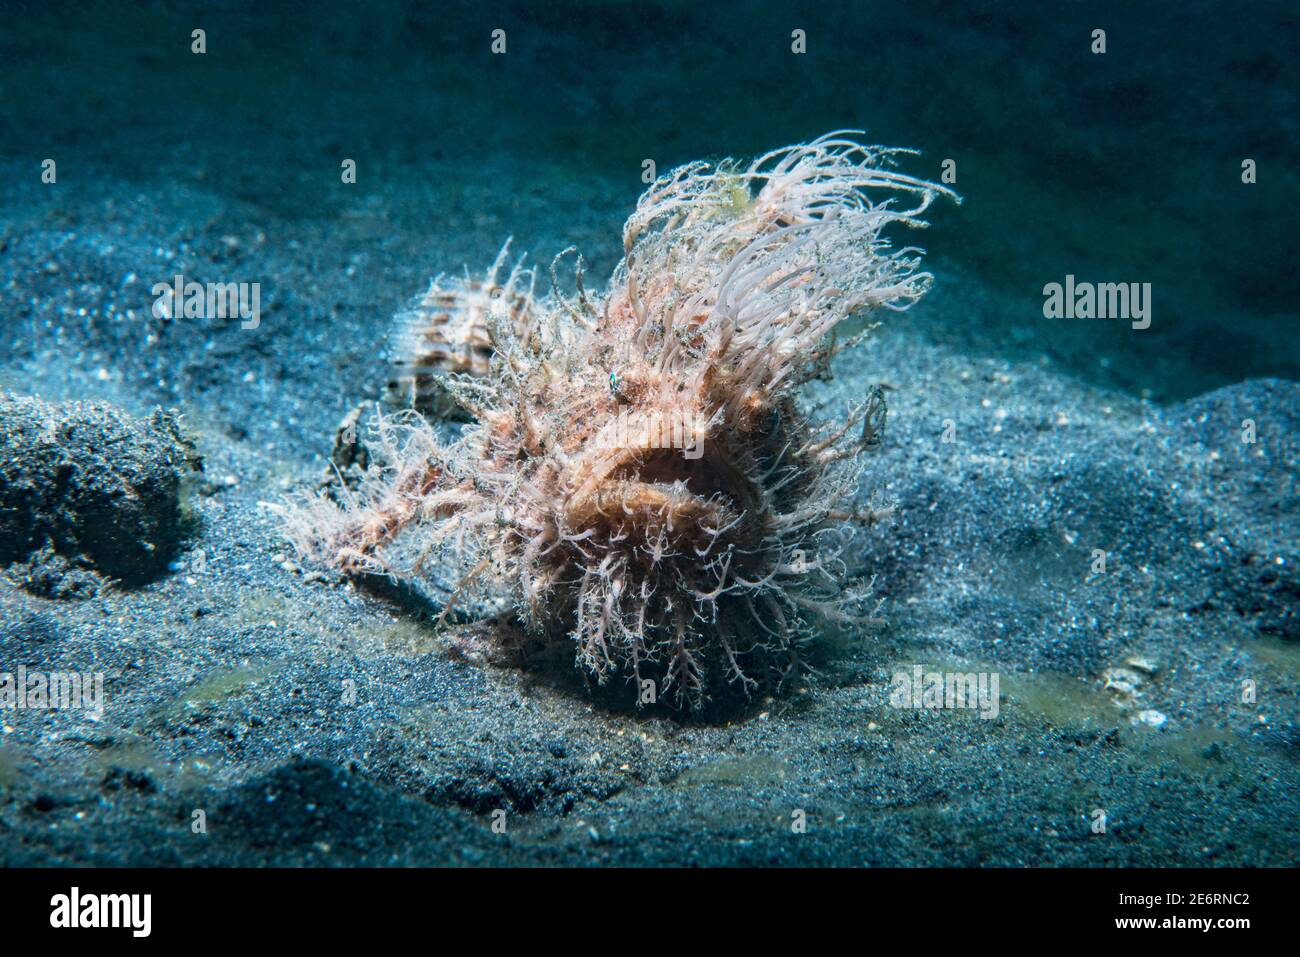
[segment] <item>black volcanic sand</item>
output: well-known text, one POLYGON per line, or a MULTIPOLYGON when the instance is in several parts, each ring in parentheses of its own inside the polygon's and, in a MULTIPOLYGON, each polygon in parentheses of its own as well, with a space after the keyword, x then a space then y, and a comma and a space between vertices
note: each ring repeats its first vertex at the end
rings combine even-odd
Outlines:
MULTIPOLYGON (((1042 319, 1034 302, 956 256, 933 257, 937 288, 907 316, 892 316, 869 345, 837 361, 837 382, 808 388, 809 407, 831 421, 874 382, 888 385, 889 425, 865 492, 895 504, 895 519, 861 536, 854 572, 874 576, 884 603, 878 628, 826 636, 816 651, 817 677, 741 711, 694 718, 625 708, 626 688, 593 698, 574 674, 493 666, 464 653, 463 630, 439 633, 420 606, 299 567, 265 504, 318 480, 338 421, 356 402, 380 396, 386 319, 438 271, 484 267, 507 234, 542 263, 574 241, 601 270, 613 264, 640 173, 514 147, 488 114, 446 110, 431 181, 365 164, 354 191, 339 184, 334 150, 292 163, 294 131, 230 137, 230 156, 150 138, 156 118, 128 99, 111 158, 92 139, 58 138, 59 184, 38 183, 40 150, 0 156, 7 196, 0 220, 0 389, 53 401, 97 400, 146 421, 156 406, 177 409, 205 464, 179 486, 186 536, 158 574, 78 599, 41 598, 12 567, 0 577, 0 669, 103 672, 105 711, 0 711, 0 864, 448 864, 1295 865, 1300 854, 1300 596, 1296 472, 1300 385, 1276 376, 1236 377, 1186 398, 1153 382, 1114 383, 1079 374, 1078 328, 1042 319), (929 670, 997 672, 1002 694, 997 718, 890 707, 891 675, 917 663, 929 670), (154 319, 150 286, 179 272, 199 281, 261 281, 262 321, 154 319), (497 149, 467 154, 471 131, 492 128, 497 149), (997 331, 1011 327, 1025 340, 999 354, 997 331), (290 201, 318 190, 318 210, 290 201)), ((936 212, 935 227, 979 233, 979 192, 966 189, 967 205, 936 212)), ((1116 364, 1150 347, 1121 324, 1107 327, 1116 364)), ((1191 382, 1205 379, 1203 365, 1164 355, 1191 382)), ((244 134, 265 125, 260 99, 246 109, 244 134)), ((158 68, 140 52, 122 76, 158 68)), ((1254 320, 1246 308, 1222 322, 1244 328, 1254 320)), ((463 77, 445 95, 468 103, 463 77)), ((1064 258, 1040 282, 1069 272, 1064 258)))

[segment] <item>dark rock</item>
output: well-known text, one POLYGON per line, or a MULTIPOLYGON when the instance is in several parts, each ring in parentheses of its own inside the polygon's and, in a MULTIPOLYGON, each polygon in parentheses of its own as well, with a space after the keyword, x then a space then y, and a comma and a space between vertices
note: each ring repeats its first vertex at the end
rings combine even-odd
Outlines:
POLYGON ((83 597, 97 591, 102 578, 114 579, 129 587, 146 583, 165 569, 182 536, 181 481, 187 471, 201 467, 192 441, 183 433, 177 413, 156 409, 147 419, 138 419, 104 403, 80 402, 52 405, 33 397, 0 392, 0 564, 18 566, 10 575, 30 590, 45 597, 83 597))

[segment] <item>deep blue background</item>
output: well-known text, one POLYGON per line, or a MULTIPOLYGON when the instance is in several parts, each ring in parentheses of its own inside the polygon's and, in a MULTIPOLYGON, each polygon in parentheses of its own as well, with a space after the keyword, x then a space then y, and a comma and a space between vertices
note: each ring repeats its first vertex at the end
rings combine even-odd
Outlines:
MULTIPOLYGON (((924 150, 908 171, 936 177, 942 158, 955 159, 964 206, 939 209, 926 243, 941 281, 933 296, 941 308, 954 283, 984 282, 1007 298, 1004 314, 975 323, 945 309, 926 331, 973 353, 1042 355, 1083 377, 1167 401, 1255 375, 1295 376, 1300 367, 1297 344, 1297 78, 1300 26, 1292 3, 945 3, 720 3, 577 0, 379 3, 7 3, 0 33, 0 157, 23 171, 54 155, 68 173, 148 190, 201 168, 205 187, 289 215, 331 217, 341 212, 318 186, 343 154, 362 158, 366 185, 417 214, 420 194, 446 176, 487 191, 532 175, 533 188, 546 191, 549 176, 592 177, 592 209, 609 219, 635 199, 642 158, 654 157, 661 170, 688 159, 755 153, 842 127, 862 127, 874 141, 924 150), (1136 335, 1123 322, 1043 320, 1041 288, 1071 272, 1081 280, 1153 283, 1153 329, 1136 335), (208 55, 190 54, 189 30, 208 30, 208 55), (508 55, 490 55, 489 33, 507 30, 508 55), (1242 159, 1258 162, 1258 184, 1240 183, 1242 159), (1092 29, 1107 30, 1107 54, 1090 52, 1092 29), (790 33, 807 32, 807 54, 790 53, 790 33), (600 191, 611 178, 627 185, 617 197, 600 191)), ((582 213, 567 199, 555 202, 553 232, 582 236, 582 213)), ((614 234, 587 255, 606 268, 617 256, 614 234)))

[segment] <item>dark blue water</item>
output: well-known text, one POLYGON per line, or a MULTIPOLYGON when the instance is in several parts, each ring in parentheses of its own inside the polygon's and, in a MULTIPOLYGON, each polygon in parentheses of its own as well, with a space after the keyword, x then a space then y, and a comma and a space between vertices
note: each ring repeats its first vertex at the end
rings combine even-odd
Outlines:
POLYGON ((615 226, 637 196, 642 159, 654 157, 660 169, 694 158, 750 154, 843 127, 864 129, 878 142, 924 150, 909 171, 935 178, 944 159, 954 160, 964 206, 937 209, 927 244, 941 282, 916 321, 923 332, 975 353, 1041 355, 1081 377, 1167 400, 1254 376, 1295 376, 1300 367, 1297 343, 1297 68, 1300 28, 1294 3, 1190 4, 901 3, 491 2, 389 3, 7 4, 0 40, 0 150, 7 169, 36 177, 43 157, 59 157, 66 205, 89 204, 100 190, 127 182, 148 193, 170 180, 201 180, 205 188, 285 215, 334 220, 347 232, 346 196, 321 184, 337 179, 339 155, 358 157, 364 172, 360 192, 384 196, 404 229, 445 235, 459 224, 421 219, 422 197, 448 184, 485 195, 520 189, 555 200, 540 213, 533 203, 499 230, 583 241, 590 260, 608 266, 617 256, 615 226), (1121 320, 1044 320, 1042 287, 1069 274, 1093 282, 1150 282, 1153 325, 1140 333, 1121 320), (1001 305, 976 317, 962 313, 972 283, 986 285, 1001 305), (207 30, 208 53, 191 53, 190 31, 207 30), (489 51, 493 29, 506 30, 506 55, 489 51), (1092 53, 1094 29, 1106 30, 1106 53, 1092 53), (1257 183, 1241 182, 1245 159, 1256 161, 1257 183), (790 50, 795 29, 806 34, 806 53, 790 50))

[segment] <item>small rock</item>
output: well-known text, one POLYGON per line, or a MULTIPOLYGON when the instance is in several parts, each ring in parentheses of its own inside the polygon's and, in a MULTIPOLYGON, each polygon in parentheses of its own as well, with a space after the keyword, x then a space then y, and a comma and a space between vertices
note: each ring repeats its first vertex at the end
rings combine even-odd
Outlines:
POLYGON ((1132 698, 1140 695, 1140 690, 1144 682, 1143 676, 1132 669, 1120 666, 1112 666, 1103 673, 1104 688, 1114 692, 1122 698, 1132 698))
POLYGON ((1146 657, 1135 655, 1126 658, 1125 664, 1134 669, 1143 673, 1148 676, 1154 676, 1158 670, 1158 665, 1146 657))
POLYGON ((1154 709, 1144 709, 1136 714, 1133 719, 1135 724, 1142 724, 1154 728, 1159 728, 1165 725, 1167 721, 1167 717, 1164 713, 1154 709))
POLYGON ((99 401, 49 404, 37 398, 0 392, 0 565, 27 563, 19 578, 31 588, 51 597, 80 597, 95 591, 86 587, 85 572, 134 587, 167 572, 184 532, 180 498, 181 482, 186 473, 203 467, 191 439, 181 428, 179 414, 159 409, 141 420, 99 401))

